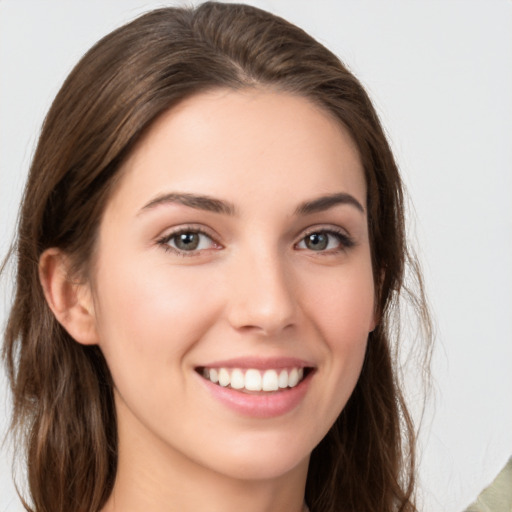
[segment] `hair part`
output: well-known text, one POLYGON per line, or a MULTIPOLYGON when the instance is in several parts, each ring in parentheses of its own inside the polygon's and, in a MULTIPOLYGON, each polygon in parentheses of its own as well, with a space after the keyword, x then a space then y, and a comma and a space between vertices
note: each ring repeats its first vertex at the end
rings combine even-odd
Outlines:
MULTIPOLYGON (((77 64, 59 91, 45 120, 30 171, 21 209, 16 246, 17 266, 16 292, 6 331, 3 351, 14 399, 12 428, 23 441, 32 504, 25 509, 37 512, 98 511, 104 505, 114 486, 117 462, 117 432, 112 379, 100 349, 76 343, 54 317, 44 297, 38 274, 38 261, 44 250, 56 246, 72 258, 72 276, 86 276, 93 256, 102 213, 119 176, 120 167, 140 139, 160 115, 190 96, 217 88, 241 89, 261 86, 302 96, 317 103, 347 128, 359 150, 366 177, 369 232, 380 325, 370 334, 364 367, 352 397, 327 435, 312 453, 305 498, 312 512, 365 510, 369 512, 414 511, 415 434, 393 363, 393 317, 403 285, 408 253, 405 236, 403 194, 398 170, 371 101, 359 82, 332 53, 300 29, 282 19, 252 6, 207 2, 194 9, 166 8, 152 11, 104 37, 77 64)), ((413 301, 423 325, 430 326, 421 284, 421 277, 411 258, 420 287, 413 301)))

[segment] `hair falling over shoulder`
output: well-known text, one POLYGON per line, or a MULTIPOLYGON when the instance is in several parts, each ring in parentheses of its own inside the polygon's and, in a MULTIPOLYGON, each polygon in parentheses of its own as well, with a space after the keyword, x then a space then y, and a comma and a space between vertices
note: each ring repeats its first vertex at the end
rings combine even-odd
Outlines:
POLYGON ((83 278, 90 270, 99 222, 121 165, 143 133, 164 112, 186 98, 208 89, 266 87, 301 95, 317 103, 348 129, 360 152, 366 175, 370 241, 380 323, 370 335, 363 371, 352 397, 332 428, 312 454, 306 488, 306 500, 311 512, 415 512, 415 429, 403 397, 395 350, 401 297, 409 300, 425 333, 423 365, 428 366, 430 326, 420 272, 406 245, 402 186, 398 170, 374 108, 360 83, 331 52, 297 27, 280 18, 251 6, 208 2, 191 9, 165 8, 147 13, 103 38, 82 58, 65 81, 46 117, 32 163, 19 217, 18 234, 12 256, 17 261, 15 295, 5 334, 3 353, 13 395, 12 433, 26 466, 29 494, 24 507, 33 512, 99 512, 105 503, 115 482, 117 462, 117 432, 112 379, 100 349, 77 344, 56 320, 46 302, 39 279, 38 262, 43 251, 54 246, 65 252, 72 263, 71 279, 83 278), (405 285, 406 273, 416 284, 414 294, 405 285))

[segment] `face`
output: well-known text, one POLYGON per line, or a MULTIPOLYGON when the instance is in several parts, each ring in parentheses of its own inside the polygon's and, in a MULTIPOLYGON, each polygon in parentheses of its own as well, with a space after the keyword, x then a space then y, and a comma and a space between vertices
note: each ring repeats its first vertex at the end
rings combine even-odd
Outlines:
POLYGON ((374 327, 374 290, 366 216, 366 186, 357 149, 342 126, 309 100, 287 94, 253 90, 239 92, 221 90, 191 97, 161 117, 135 149, 121 171, 122 177, 108 204, 101 223, 92 283, 97 336, 115 382, 120 441, 130 439, 154 458, 164 457, 178 467, 197 468, 230 477, 249 479, 276 478, 298 467, 306 467, 310 452, 325 435, 345 405, 360 374, 369 331, 374 327))

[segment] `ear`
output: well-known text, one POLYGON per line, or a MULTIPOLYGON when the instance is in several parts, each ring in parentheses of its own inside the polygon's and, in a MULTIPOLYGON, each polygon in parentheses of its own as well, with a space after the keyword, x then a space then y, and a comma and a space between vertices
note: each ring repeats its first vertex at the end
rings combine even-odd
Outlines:
POLYGON ((375 303, 374 309, 371 317, 368 329, 368 333, 372 333, 380 323, 380 312, 379 312, 377 304, 375 303))
POLYGON ((98 338, 92 293, 88 283, 78 283, 70 279, 70 265, 69 258, 60 250, 56 248, 50 248, 41 255, 39 262, 39 276, 47 303, 58 321, 77 342, 87 345, 98 344, 98 338))
POLYGON ((369 328, 369 332, 373 332, 377 327, 380 323, 382 318, 382 309, 379 303, 381 292, 382 287, 384 282, 385 274, 384 270, 381 270, 379 276, 379 281, 375 287, 374 296, 374 309, 369 328))

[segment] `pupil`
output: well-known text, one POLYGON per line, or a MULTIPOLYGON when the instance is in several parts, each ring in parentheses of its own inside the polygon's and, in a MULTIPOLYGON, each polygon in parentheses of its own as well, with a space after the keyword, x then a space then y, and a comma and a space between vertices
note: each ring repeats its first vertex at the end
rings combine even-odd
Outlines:
POLYGON ((306 241, 306 245, 309 249, 316 250, 322 250, 326 248, 328 244, 328 238, 326 234, 320 233, 313 233, 307 237, 306 241))
POLYGON ((199 244, 199 237, 197 233, 183 233, 177 236, 176 245, 179 249, 186 250, 192 250, 196 249, 199 244))

